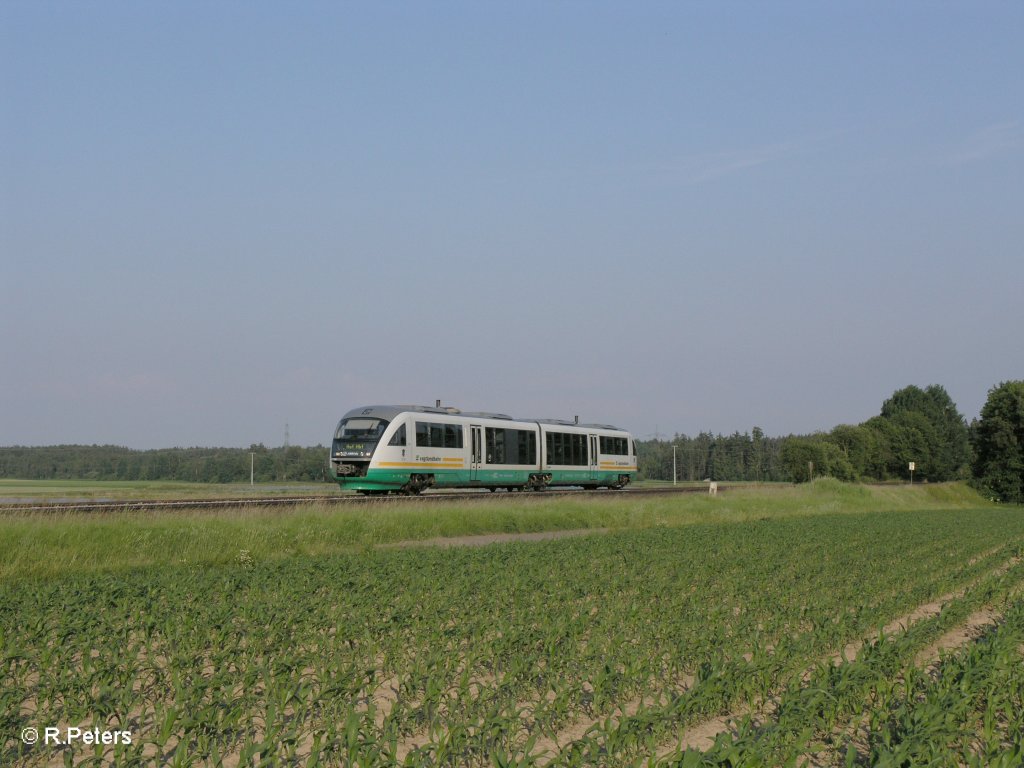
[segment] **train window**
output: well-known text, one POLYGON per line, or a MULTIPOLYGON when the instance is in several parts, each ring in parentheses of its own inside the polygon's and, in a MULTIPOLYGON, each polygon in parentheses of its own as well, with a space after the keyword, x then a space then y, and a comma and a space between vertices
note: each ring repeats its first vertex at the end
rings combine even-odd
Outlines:
POLYGON ((608 437, 602 436, 600 439, 600 450, 602 454, 617 455, 629 455, 629 446, 626 438, 618 437, 608 437))
POLYGON ((588 460, 587 435, 550 432, 546 436, 546 442, 549 464, 554 465, 587 466, 588 460))
POLYGON ((455 448, 463 448, 464 444, 462 424, 442 424, 426 422, 416 422, 416 447, 455 448))
POLYGON ((573 464, 586 466, 589 462, 588 457, 587 435, 573 435, 574 450, 573 451, 573 464))
POLYGON ((406 425, 402 424, 394 434, 389 442, 389 446, 406 446, 406 425))
POLYGON ((462 435, 463 430, 461 425, 446 424, 444 427, 444 447, 453 448, 463 448, 463 443, 462 435))
POLYGON ((499 464, 506 463, 505 456, 505 436, 506 430, 500 429, 486 428, 486 459, 488 463, 499 464))
POLYGON ((546 441, 547 463, 552 465, 561 464, 561 434, 549 432, 546 435, 546 441))
POLYGON ((519 464, 536 464, 536 433, 531 431, 522 430, 518 430, 518 454, 519 464))
POLYGON ((390 422, 374 418, 349 418, 340 422, 334 439, 343 440, 351 440, 355 439, 367 441, 378 440, 390 422))
POLYGON ((487 462, 493 464, 536 464, 536 433, 531 431, 510 429, 486 428, 486 450, 487 462))

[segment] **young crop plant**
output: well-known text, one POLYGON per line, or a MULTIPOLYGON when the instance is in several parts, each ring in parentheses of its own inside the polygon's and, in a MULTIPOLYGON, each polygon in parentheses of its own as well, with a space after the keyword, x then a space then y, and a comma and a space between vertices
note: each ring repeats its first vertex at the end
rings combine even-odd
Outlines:
MULTIPOLYGON (((810 758, 817 765, 988 765, 977 754, 975 733, 989 733, 988 759, 1003 760, 1015 753, 1011 733, 1002 728, 994 738, 995 724, 1015 720, 992 710, 1001 690, 1021 698, 1019 655, 1003 654, 1017 674, 1002 685, 977 675, 973 701, 964 686, 964 676, 942 670, 946 699, 929 702, 918 690, 934 688, 932 674, 914 665, 923 646, 962 621, 980 605, 1001 605, 1015 599, 1014 608, 1006 614, 1006 627, 1019 625, 1021 609, 1019 595, 1024 584, 1024 570, 1018 562, 1006 571, 995 571, 938 613, 891 636, 882 635, 858 650, 855 660, 824 659, 788 682, 787 687, 773 698, 765 714, 740 718, 731 730, 723 730, 713 747, 705 752, 692 749, 680 757, 684 764, 699 757, 709 765, 734 764, 737 755, 743 756, 740 764, 786 764, 810 758), (949 752, 949 740, 958 734, 964 741, 962 750, 949 752), (911 731, 922 743, 897 733, 900 725, 911 731), (978 731, 980 722, 988 725, 986 731, 978 731), (987 713, 967 716, 979 708, 987 713), (987 696, 990 682, 993 696, 987 696)), ((985 638, 961 652, 969 658, 977 654, 990 659, 985 638)), ((1015 637, 1012 631, 999 630, 1006 636, 1015 637)))
POLYGON ((904 684, 877 702, 871 714, 874 724, 869 733, 869 754, 865 763, 881 766, 920 764, 943 766, 1011 766, 1024 764, 1024 600, 1018 598, 999 624, 965 647, 945 657, 932 674, 912 667, 903 672, 904 684))
MULTIPOLYGON (((826 738, 842 743, 842 731, 866 705, 879 715, 871 739, 852 755, 864 764, 904 745, 922 745, 920 732, 900 708, 932 697, 938 706, 957 691, 992 684, 1002 697, 991 711, 976 698, 963 711, 957 729, 989 734, 979 755, 1012 756, 1011 713, 1020 683, 1003 650, 971 663, 975 672, 946 687, 913 677, 904 690, 885 688, 926 645, 981 605, 1002 604, 1022 578, 1020 566, 1007 565, 1024 542, 1024 518, 1012 509, 820 515, 640 528, 544 542, 516 542, 483 547, 364 549, 350 553, 267 558, 255 547, 235 547, 249 555, 209 566, 178 564, 27 576, 0 581, 0 765, 381 766, 535 766, 771 764, 813 755, 826 738), (49 726, 129 732, 130 744, 29 744, 17 735, 49 726), (944 612, 879 641, 879 629, 926 602, 957 592, 944 612), (739 725, 699 751, 681 746, 686 731, 713 718, 729 717, 739 725), (846 664, 833 661, 849 644, 875 637, 846 664)), ((1001 648, 1013 649, 1017 624, 1008 610, 1001 648)))

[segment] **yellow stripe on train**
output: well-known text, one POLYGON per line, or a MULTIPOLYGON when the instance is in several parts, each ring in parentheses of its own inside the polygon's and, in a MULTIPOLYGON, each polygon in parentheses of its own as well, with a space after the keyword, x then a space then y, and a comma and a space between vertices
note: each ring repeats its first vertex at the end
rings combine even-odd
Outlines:
POLYGON ((443 463, 427 462, 416 462, 412 463, 404 462, 379 462, 376 466, 384 468, 463 468, 465 465, 463 459, 443 459, 443 463))

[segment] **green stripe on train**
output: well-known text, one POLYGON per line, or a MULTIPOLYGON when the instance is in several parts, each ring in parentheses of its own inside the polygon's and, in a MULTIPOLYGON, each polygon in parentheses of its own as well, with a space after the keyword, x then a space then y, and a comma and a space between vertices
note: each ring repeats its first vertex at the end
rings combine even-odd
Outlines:
MULTIPOLYGON (((434 474, 434 487, 511 486, 527 485, 531 474, 535 474, 538 470, 500 470, 482 469, 472 473, 468 470, 434 470, 428 474, 434 474)), ((365 477, 338 477, 338 483, 342 489, 382 491, 399 489, 407 483, 411 474, 408 470, 370 469, 365 477)), ((620 471, 601 471, 593 474, 588 470, 550 470, 552 485, 606 485, 617 484, 621 475, 633 476, 634 472, 620 471)))

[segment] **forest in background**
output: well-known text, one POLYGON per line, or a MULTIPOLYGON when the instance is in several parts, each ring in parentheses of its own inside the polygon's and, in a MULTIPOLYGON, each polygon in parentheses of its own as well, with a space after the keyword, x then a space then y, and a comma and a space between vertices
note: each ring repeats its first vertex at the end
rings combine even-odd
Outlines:
POLYGON ((859 425, 838 425, 829 432, 768 438, 757 426, 750 433, 726 436, 703 433, 694 438, 681 435, 667 441, 653 441, 637 444, 645 477, 673 479, 673 446, 676 454, 676 478, 682 480, 806 481, 822 475, 846 481, 909 479, 909 465, 913 461, 915 480, 938 482, 970 477, 970 428, 943 387, 934 384, 922 389, 913 385, 899 390, 882 404, 880 414, 859 425))
MULTIPOLYGON (((1024 381, 1010 381, 992 388, 980 419, 968 424, 942 385, 901 388, 882 404, 880 414, 858 425, 838 425, 829 432, 769 438, 756 426, 749 433, 684 435, 637 442, 639 472, 641 479, 692 481, 769 481, 802 482, 824 475, 847 481, 908 480, 912 461, 915 481, 937 482, 970 478, 995 499, 1024 502, 1024 381)), ((268 448, 260 444, 244 448, 183 448, 136 450, 110 445, 70 445, 39 447, 0 447, 0 478, 35 479, 155 480, 228 483, 249 481, 251 469, 256 481, 331 481, 326 446, 268 448)))
POLYGON ((66 445, 39 447, 0 447, 0 477, 30 480, 45 479, 124 480, 166 480, 220 483, 249 482, 251 472, 255 482, 304 481, 330 480, 326 470, 328 449, 324 446, 310 447, 293 446, 269 448, 257 443, 249 448, 181 448, 138 450, 112 445, 66 445))

